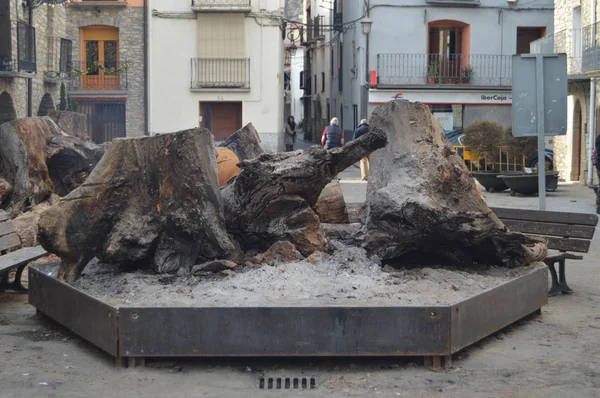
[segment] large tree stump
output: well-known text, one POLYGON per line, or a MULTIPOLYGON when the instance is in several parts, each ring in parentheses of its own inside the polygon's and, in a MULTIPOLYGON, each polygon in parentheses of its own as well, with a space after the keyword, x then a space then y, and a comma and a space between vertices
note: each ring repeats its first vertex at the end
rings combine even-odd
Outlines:
POLYGON ((227 139, 221 142, 219 146, 228 148, 234 152, 241 161, 255 158, 261 155, 264 151, 260 145, 261 141, 258 133, 251 123, 248 124, 228 137, 227 139))
POLYGON ((62 261, 58 277, 71 281, 77 278, 87 263, 95 256, 106 262, 150 268, 158 272, 174 272, 182 268, 188 271, 193 264, 228 255, 234 248, 226 232, 219 192, 214 141, 207 129, 194 129, 177 133, 146 137, 116 140, 109 144, 105 155, 83 184, 41 215, 39 226, 39 240, 45 249, 58 255, 62 261))
POLYGON ((9 182, 12 188, 11 194, 2 196, 0 207, 6 210, 13 217, 25 210, 48 199, 52 192, 62 197, 81 184, 95 166, 104 153, 104 147, 66 134, 48 117, 34 117, 15 120, 0 126, 0 178, 9 182))
POLYGON ((312 209, 325 186, 339 173, 373 151, 384 146, 386 142, 385 133, 373 128, 370 133, 350 142, 343 149, 337 148, 328 151, 320 147, 314 146, 306 150, 261 155, 259 158, 240 162, 241 173, 228 185, 222 189, 228 231, 234 235, 246 248, 253 247, 264 249, 276 241, 285 240, 292 242, 304 256, 318 250, 323 250, 325 241, 319 229, 319 218, 312 209))
POLYGON ((501 222, 491 211, 476 190, 472 176, 461 159, 454 151, 438 123, 433 117, 426 105, 404 101, 393 101, 378 107, 371 116, 370 125, 372 129, 386 131, 388 140, 387 147, 374 153, 370 158, 371 172, 368 183, 367 200, 369 210, 365 228, 364 248, 384 259, 407 259, 418 262, 464 265, 479 263, 512 267, 522 265, 545 256, 545 245, 521 234, 508 231, 501 222))

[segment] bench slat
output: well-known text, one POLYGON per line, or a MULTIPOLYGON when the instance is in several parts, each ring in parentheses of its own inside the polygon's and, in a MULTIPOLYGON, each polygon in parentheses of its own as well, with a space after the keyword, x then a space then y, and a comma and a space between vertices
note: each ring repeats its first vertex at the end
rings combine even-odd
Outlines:
POLYGON ((35 247, 28 247, 0 256, 0 272, 16 267, 35 260, 48 254, 43 248, 42 246, 37 246, 35 247))
POLYGON ((3 221, 7 220, 9 219, 8 215, 4 210, 0 209, 0 222, 3 221))
POLYGON ((595 227, 582 225, 573 225, 550 223, 528 221, 512 220, 507 220, 501 219, 506 226, 513 231, 534 234, 538 234, 561 237, 592 239, 595 231, 595 227))
POLYGON ((594 214, 571 213, 561 212, 554 212, 533 210, 529 210, 506 208, 490 208, 500 219, 508 219, 526 221, 546 222, 563 224, 596 226, 598 223, 598 216, 594 214))
POLYGON ((0 237, 0 251, 11 249, 18 247, 22 244, 21 243, 19 236, 15 233, 14 233, 6 235, 0 237))
POLYGON ((536 236, 540 238, 546 239, 548 242, 548 249, 564 251, 569 251, 583 253, 588 253, 591 242, 590 240, 573 239, 559 238, 540 235, 530 234, 525 234, 531 236, 536 236))
POLYGON ((0 236, 2 236, 10 234, 16 232, 15 228, 10 220, 6 220, 8 221, 0 222, 0 236))

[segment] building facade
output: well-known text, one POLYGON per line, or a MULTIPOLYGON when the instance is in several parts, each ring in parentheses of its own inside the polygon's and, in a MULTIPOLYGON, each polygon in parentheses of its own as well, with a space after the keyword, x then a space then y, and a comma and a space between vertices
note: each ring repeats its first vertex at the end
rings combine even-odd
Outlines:
POLYGON ((252 2, 248 0, 173 0, 167 1, 149 0, 149 132, 154 133, 165 133, 199 126, 208 128, 214 135, 216 141, 220 141, 251 121, 260 135, 263 147, 268 150, 283 150, 284 94, 284 49, 281 19, 283 8, 283 0, 267 0, 252 2))
POLYGON ((368 116, 377 105, 396 98, 427 103, 446 131, 460 129, 476 119, 496 121, 506 126, 511 126, 511 58, 513 54, 528 53, 531 42, 553 32, 553 0, 510 1, 504 0, 407 0, 397 4, 376 1, 346 0, 340 12, 343 23, 339 28, 342 32, 339 42, 341 59, 334 59, 333 64, 342 64, 342 90, 334 90, 333 101, 338 103, 338 114, 343 116, 343 126, 347 133, 355 128, 360 119, 368 116))
POLYGON ((599 135, 597 94, 599 90, 597 77, 600 77, 600 43, 597 23, 600 10, 600 4, 592 0, 555 0, 554 29, 555 33, 532 43, 532 52, 545 53, 566 53, 568 62, 568 122, 566 135, 554 137, 554 167, 560 171, 561 178, 569 181, 596 184, 597 180, 591 160, 595 138, 599 135))
POLYGON ((145 46, 146 37, 144 0, 105 0, 101 1, 79 0, 72 0, 67 7, 67 36, 72 40, 73 56, 72 68, 68 86, 69 92, 78 105, 78 111, 88 116, 88 130, 93 142, 104 142, 120 137, 129 137, 142 136, 147 132, 146 123, 146 97, 145 46))
POLYGON ((45 4, 36 7, 24 5, 22 1, 0 0, 0 123, 17 118, 39 115, 45 115, 59 103, 59 94, 62 77, 68 70, 71 57, 71 42, 66 35, 66 11, 64 6, 51 7, 45 4))

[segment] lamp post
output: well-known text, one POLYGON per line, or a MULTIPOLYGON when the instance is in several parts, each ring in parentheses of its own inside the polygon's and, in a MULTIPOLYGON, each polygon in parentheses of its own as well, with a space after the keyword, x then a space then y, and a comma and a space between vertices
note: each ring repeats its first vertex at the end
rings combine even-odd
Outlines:
MULTIPOLYGON (((361 97, 368 96, 368 90, 370 86, 369 59, 369 39, 371 31, 373 20, 369 16, 368 12, 369 8, 369 1, 365 0, 365 7, 367 11, 366 16, 361 20, 361 24, 363 32, 365 36, 365 83, 366 90, 361 97)), ((368 110, 367 108, 368 98, 361 98, 361 114, 366 115, 368 110)))

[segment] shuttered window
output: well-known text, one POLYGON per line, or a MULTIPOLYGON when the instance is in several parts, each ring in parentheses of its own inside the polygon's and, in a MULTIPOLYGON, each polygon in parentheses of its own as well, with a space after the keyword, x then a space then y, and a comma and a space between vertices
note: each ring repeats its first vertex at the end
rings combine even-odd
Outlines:
POLYGON ((198 57, 203 58, 245 58, 244 14, 239 13, 198 13, 198 57))

